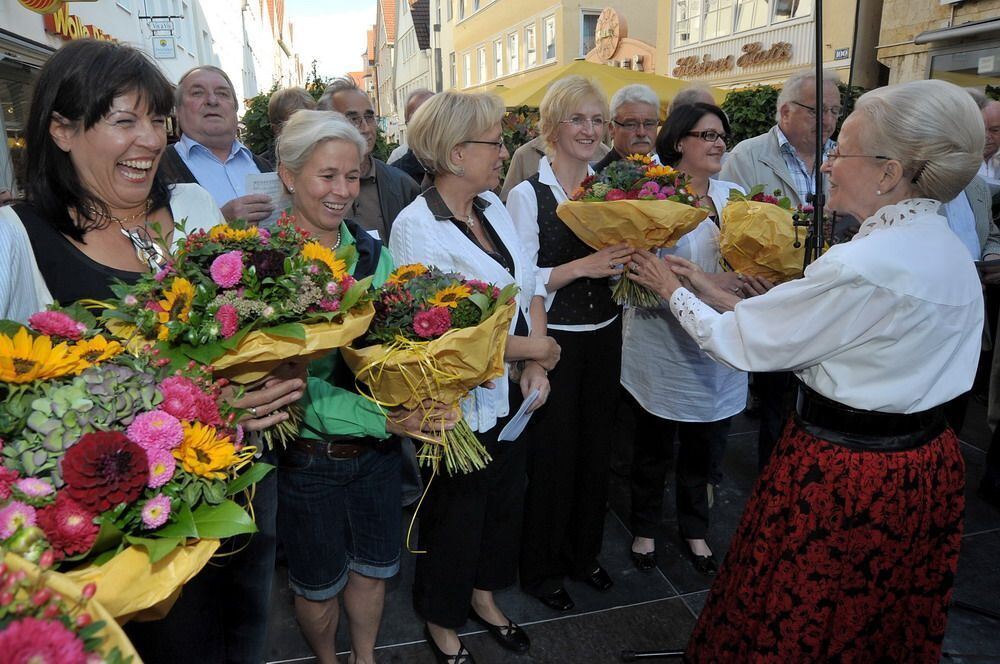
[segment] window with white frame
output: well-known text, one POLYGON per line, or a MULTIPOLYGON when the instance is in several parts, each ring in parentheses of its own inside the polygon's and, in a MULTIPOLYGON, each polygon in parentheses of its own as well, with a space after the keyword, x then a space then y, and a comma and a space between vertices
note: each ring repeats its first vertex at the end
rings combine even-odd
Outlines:
POLYGON ((599 12, 589 11, 581 11, 581 23, 580 56, 584 58, 596 45, 596 37, 597 23, 599 16, 599 12))
POLYGON ((733 34, 776 24, 793 19, 809 16, 813 10, 813 0, 674 0, 674 45, 678 48, 704 41, 727 37, 733 34))
POLYGON ((471 53, 465 53, 463 59, 464 68, 465 76, 465 87, 470 87, 472 84, 472 70, 471 53))
POLYGON ((473 12, 478 11, 480 8, 480 0, 473 0, 473 12))
POLYGON ((518 71, 519 67, 519 55, 518 32, 507 34, 507 46, 508 68, 508 73, 514 73, 518 71))
POLYGON ((454 15, 454 0, 447 0, 447 20, 452 22, 454 15))
POLYGON ((484 83, 487 79, 487 73, 486 50, 485 46, 479 48, 477 54, 478 76, 478 83, 484 83))
POLYGON ((466 0, 457 0, 458 6, 458 16, 459 20, 465 19, 465 6, 466 0))
POLYGON ((769 0, 738 0, 736 8, 735 28, 735 32, 740 32, 764 26, 768 23, 769 0))
POLYGON ((681 46, 696 43, 701 39, 701 6, 702 0, 676 0, 675 7, 675 46, 681 46))
POLYGON ((728 36, 732 32, 733 24, 733 0, 705 0, 704 30, 703 35, 704 40, 708 40, 720 37, 728 36))
POLYGON ((450 88, 455 88, 457 84, 457 74, 456 55, 453 51, 449 55, 450 83, 450 88))
POLYGON ((494 71, 493 73, 495 78, 503 75, 503 39, 496 39, 493 44, 494 66, 494 71))
POLYGON ((809 15, 812 10, 812 0, 777 0, 774 4, 774 13, 773 22, 779 22, 809 15))
POLYGON ((543 27, 543 32, 544 60, 548 61, 556 59, 556 24, 554 15, 544 18, 543 27))
POLYGON ((525 37, 526 59, 526 68, 534 67, 537 63, 536 34, 536 31, 534 23, 524 27, 525 37))

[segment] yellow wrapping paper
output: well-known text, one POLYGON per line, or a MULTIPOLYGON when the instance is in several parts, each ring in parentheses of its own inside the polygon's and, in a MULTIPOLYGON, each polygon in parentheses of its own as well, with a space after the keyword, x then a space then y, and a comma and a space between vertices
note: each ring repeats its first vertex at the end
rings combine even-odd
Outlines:
MULTIPOLYGON (((98 594, 84 602, 83 611, 88 612, 95 621, 103 621, 105 625, 100 634, 105 639, 102 653, 107 653, 116 646, 124 658, 132 657, 132 664, 141 664, 141 659, 109 610, 101 604, 98 598, 100 594, 100 586, 98 586, 98 594)), ((88 582, 80 583, 64 574, 51 571, 45 574, 45 586, 62 596, 71 607, 82 595, 82 586, 88 582)), ((2 561, 15 571, 23 570, 32 581, 37 580, 42 572, 40 568, 15 554, 6 552, 2 561)))
POLYGON ((772 204, 753 201, 732 201, 723 208, 720 238, 720 251, 722 256, 736 271, 778 283, 802 277, 806 229, 799 229, 800 248, 795 247, 796 231, 793 225, 793 212, 772 204))
POLYGON ((61 574, 80 587, 94 581, 97 585, 96 600, 122 624, 133 618, 141 620, 154 620, 165 616, 179 595, 180 588, 201 571, 221 544, 218 539, 201 539, 185 546, 180 546, 152 565, 146 552, 138 547, 128 547, 100 566, 91 565, 61 574))
POLYGON ((557 215, 573 232, 578 238, 592 248, 597 250, 623 242, 628 243, 632 248, 649 250, 661 247, 671 247, 684 235, 693 230, 708 216, 707 210, 668 200, 618 200, 620 201, 594 202, 570 201, 561 203, 557 209, 557 215))
POLYGON ((452 330, 441 337, 427 342, 419 342, 423 352, 405 349, 393 349, 385 344, 362 348, 342 347, 341 352, 346 362, 357 378, 368 386, 371 395, 384 407, 393 408, 400 406, 413 410, 425 399, 431 399, 447 404, 456 404, 472 389, 502 374, 504 370, 504 353, 511 320, 515 312, 516 302, 500 305, 488 319, 474 327, 452 330), (433 370, 429 371, 426 361, 427 356, 433 357, 433 370))

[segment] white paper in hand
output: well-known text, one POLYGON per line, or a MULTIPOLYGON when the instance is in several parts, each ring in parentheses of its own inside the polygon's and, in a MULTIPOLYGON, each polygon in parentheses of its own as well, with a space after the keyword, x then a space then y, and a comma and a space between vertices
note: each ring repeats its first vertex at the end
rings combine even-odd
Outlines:
MULTIPOLYGON (((537 388, 527 396, 519 409, 499 434, 498 441, 515 441, 523 431, 531 417, 533 413, 527 411, 539 396, 540 392, 537 388)), ((518 389, 515 385, 511 389, 518 389)))

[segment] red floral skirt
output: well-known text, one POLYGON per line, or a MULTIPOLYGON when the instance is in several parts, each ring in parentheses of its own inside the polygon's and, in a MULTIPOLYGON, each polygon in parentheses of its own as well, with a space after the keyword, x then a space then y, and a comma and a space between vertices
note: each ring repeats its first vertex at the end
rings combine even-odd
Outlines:
POLYGON ((686 659, 691 662, 875 662, 938 663, 945 630, 947 606, 957 568, 964 507, 964 464, 956 437, 950 428, 926 445, 904 452, 858 452, 826 442, 789 423, 768 465, 755 486, 722 567, 688 644, 686 659))

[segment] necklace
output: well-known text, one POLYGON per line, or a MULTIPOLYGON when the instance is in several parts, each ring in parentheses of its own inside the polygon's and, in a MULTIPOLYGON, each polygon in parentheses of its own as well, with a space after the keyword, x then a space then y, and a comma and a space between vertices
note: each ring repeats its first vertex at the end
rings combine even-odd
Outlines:
POLYGON ((342 242, 342 231, 338 228, 337 238, 334 244, 331 249, 335 251, 339 248, 342 242))
POLYGON ((476 226, 476 222, 473 214, 470 214, 464 217, 456 215, 456 218, 465 223, 469 230, 473 230, 476 226))
POLYGON ((152 204, 151 200, 147 199, 144 204, 142 209, 129 217, 117 217, 91 206, 87 207, 88 212, 96 216, 103 217, 115 222, 124 230, 124 224, 132 222, 149 213, 152 204))

